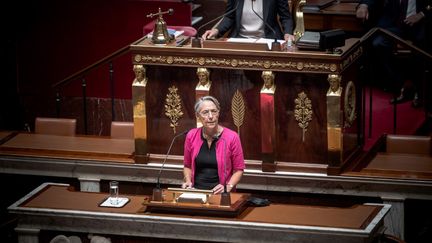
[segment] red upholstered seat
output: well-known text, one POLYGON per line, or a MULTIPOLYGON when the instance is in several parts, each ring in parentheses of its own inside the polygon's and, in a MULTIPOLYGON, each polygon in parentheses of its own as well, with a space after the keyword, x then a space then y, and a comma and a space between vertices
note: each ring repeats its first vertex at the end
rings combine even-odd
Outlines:
MULTIPOLYGON (((182 30, 184 31, 183 35, 192 37, 196 35, 197 34, 197 30, 194 27, 190 26, 167 26, 168 29, 174 29, 179 31, 182 30)), ((143 27, 143 35, 145 35, 149 33, 154 30, 155 21, 151 21, 143 27)))
POLYGON ((58 118, 37 117, 35 120, 35 133, 42 134, 58 135, 67 136, 75 136, 76 130, 76 119, 58 118))

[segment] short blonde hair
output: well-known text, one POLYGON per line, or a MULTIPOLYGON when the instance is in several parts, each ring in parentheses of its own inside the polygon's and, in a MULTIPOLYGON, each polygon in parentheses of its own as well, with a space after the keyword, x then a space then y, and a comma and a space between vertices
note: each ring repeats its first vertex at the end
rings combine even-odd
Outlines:
POLYGON ((218 100, 212 96, 204 96, 200 98, 196 101, 194 108, 196 113, 198 115, 201 104, 205 101, 209 101, 213 102, 218 110, 219 112, 220 110, 220 104, 218 100))

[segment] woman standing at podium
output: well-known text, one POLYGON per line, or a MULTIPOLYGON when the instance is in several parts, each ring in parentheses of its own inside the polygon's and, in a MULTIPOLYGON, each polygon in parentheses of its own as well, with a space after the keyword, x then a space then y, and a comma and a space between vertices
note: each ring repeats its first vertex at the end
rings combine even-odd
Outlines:
POLYGON ((187 134, 184 146, 184 182, 181 188, 194 188, 199 189, 212 190, 215 195, 224 192, 225 185, 228 193, 234 189, 241 179, 245 166, 242 147, 238 134, 231 130, 218 124, 220 109, 220 105, 216 98, 209 96, 205 96, 198 99, 195 105, 195 112, 198 119, 204 126, 192 129, 187 134))
POLYGON ((225 13, 232 12, 223 18, 219 24, 214 28, 205 32, 202 36, 204 40, 223 36, 229 31, 229 37, 242 38, 266 38, 283 40, 288 41, 294 41, 293 30, 293 19, 289 9, 287 0, 228 0, 225 13))

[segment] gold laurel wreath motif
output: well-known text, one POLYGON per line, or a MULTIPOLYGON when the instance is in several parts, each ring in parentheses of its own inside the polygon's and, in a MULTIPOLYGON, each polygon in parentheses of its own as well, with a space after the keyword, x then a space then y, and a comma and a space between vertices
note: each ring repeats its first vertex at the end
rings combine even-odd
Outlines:
POLYGON ((237 127, 238 133, 240 137, 240 126, 244 125, 243 124, 245 112, 245 105, 243 97, 239 90, 236 90, 236 91, 232 99, 231 108, 232 115, 234 123, 237 127))
POLYGON ((298 120, 298 124, 302 131, 302 140, 304 143, 305 137, 305 133, 309 124, 309 121, 313 120, 312 119, 312 106, 311 101, 303 91, 302 92, 298 94, 298 98, 295 99, 295 108, 294 115, 297 122, 298 120))
POLYGON ((178 88, 174 86, 170 86, 172 87, 168 88, 169 92, 166 96, 165 102, 166 100, 165 109, 165 115, 169 118, 171 122, 169 126, 173 128, 174 135, 176 132, 176 128, 178 125, 178 121, 183 115, 180 96, 177 94, 178 88))

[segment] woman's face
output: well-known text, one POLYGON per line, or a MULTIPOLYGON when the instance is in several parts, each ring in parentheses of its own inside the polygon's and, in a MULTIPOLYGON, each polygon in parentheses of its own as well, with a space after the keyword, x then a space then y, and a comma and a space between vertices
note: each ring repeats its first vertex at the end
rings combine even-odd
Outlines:
POLYGON ((204 128, 209 129, 216 129, 218 124, 219 112, 215 104, 211 101, 206 100, 201 103, 200 108, 198 113, 198 117, 201 122, 202 123, 204 128))

